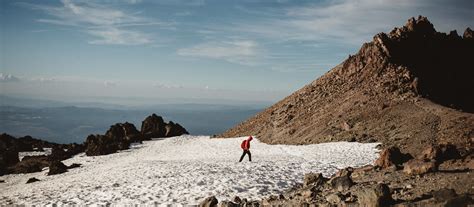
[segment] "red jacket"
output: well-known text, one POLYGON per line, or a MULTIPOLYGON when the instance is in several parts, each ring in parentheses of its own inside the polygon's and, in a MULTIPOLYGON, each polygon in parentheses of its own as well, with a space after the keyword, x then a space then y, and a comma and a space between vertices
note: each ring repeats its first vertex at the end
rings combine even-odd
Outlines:
POLYGON ((251 135, 248 139, 244 140, 241 144, 241 148, 244 150, 249 150, 250 148, 250 142, 253 138, 251 135))

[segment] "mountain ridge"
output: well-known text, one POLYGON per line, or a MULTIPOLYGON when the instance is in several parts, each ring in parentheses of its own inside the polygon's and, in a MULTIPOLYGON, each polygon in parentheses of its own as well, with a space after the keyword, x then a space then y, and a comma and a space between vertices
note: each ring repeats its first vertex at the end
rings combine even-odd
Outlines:
POLYGON ((469 27, 461 38, 454 30, 449 34, 437 32, 426 17, 419 16, 418 19, 412 18, 402 27, 393 29, 389 34, 381 33, 374 36, 373 41, 363 44, 360 50, 319 78, 258 114, 221 134, 217 137, 230 137, 254 135, 264 142, 274 144, 309 144, 333 141, 381 142, 385 145, 395 145, 409 152, 415 152, 421 145, 447 142, 457 144, 462 147, 471 147, 474 134, 474 114, 472 114, 474 103, 470 95, 474 86, 468 77, 474 77, 474 71, 466 66, 470 65, 468 52, 474 50, 473 32, 469 27), (454 64, 449 69, 442 68, 454 64))

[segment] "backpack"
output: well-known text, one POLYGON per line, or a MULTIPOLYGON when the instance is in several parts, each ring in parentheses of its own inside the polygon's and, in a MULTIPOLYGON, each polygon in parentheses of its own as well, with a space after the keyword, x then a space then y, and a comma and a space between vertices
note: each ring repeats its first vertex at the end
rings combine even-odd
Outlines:
POLYGON ((243 140, 241 144, 241 148, 244 149, 245 149, 245 147, 247 140, 243 140))

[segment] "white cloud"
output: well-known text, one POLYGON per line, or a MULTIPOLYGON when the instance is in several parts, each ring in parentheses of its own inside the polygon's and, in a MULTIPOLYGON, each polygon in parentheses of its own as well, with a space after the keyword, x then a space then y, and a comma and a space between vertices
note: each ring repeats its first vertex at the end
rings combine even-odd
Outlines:
POLYGON ((310 5, 298 6, 282 9, 277 15, 274 11, 271 18, 263 18, 255 20, 251 22, 246 21, 236 23, 230 26, 222 25, 209 29, 224 29, 233 33, 247 34, 256 37, 284 42, 287 41, 313 41, 336 42, 346 44, 360 45, 362 42, 371 40, 374 35, 380 32, 388 32, 394 27, 403 25, 407 19, 413 16, 423 15, 428 17, 439 30, 446 32, 452 29, 457 29, 463 31, 468 26, 472 26, 472 21, 469 21, 474 18, 473 7, 465 6, 468 2, 457 1, 453 2, 447 1, 443 2, 428 0, 420 0, 416 1, 402 0, 397 1, 387 0, 340 0, 336 1, 324 1, 310 5))
POLYGON ((20 80, 19 78, 10 74, 8 74, 0 73, 0 83, 15 82, 19 82, 20 80))
MULTIPOLYGON (((86 33, 97 38, 89 41, 89 43, 94 44, 107 44, 130 45, 135 45, 144 44, 152 42, 152 38, 147 34, 137 29, 136 26, 169 25, 172 23, 166 23, 139 16, 135 13, 129 12, 108 6, 89 2, 74 3, 70 0, 62 0, 62 6, 57 7, 24 3, 20 4, 31 8, 41 10, 53 18, 47 18, 37 19, 38 22, 65 26, 70 26, 79 28, 86 33), (135 28, 125 28, 133 26, 135 28)), ((132 0, 128 3, 138 3, 138 0, 132 0)))
POLYGON ((256 60, 261 54, 257 43, 253 41, 245 40, 238 40, 235 41, 210 42, 199 44, 189 48, 182 48, 177 51, 178 55, 184 56, 199 57, 225 60, 229 62, 245 65, 252 65, 256 64, 256 60))

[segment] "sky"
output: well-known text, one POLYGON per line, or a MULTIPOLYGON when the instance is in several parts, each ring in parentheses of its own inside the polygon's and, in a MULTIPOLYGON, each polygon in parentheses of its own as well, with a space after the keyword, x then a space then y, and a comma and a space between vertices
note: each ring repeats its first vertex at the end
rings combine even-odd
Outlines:
POLYGON ((409 17, 421 15, 427 16, 438 31, 445 32, 456 29, 461 36, 466 27, 474 28, 474 1, 468 0, 335 0, 296 1, 276 0, 245 0, 241 1, 221 0, 76 0, 59 0, 25 1, 1 0, 0 5, 0 95, 58 100, 108 102, 123 104, 155 104, 159 102, 223 102, 234 103, 257 102, 275 102, 314 80, 356 52, 364 42, 370 41, 374 35, 404 25, 409 17))

